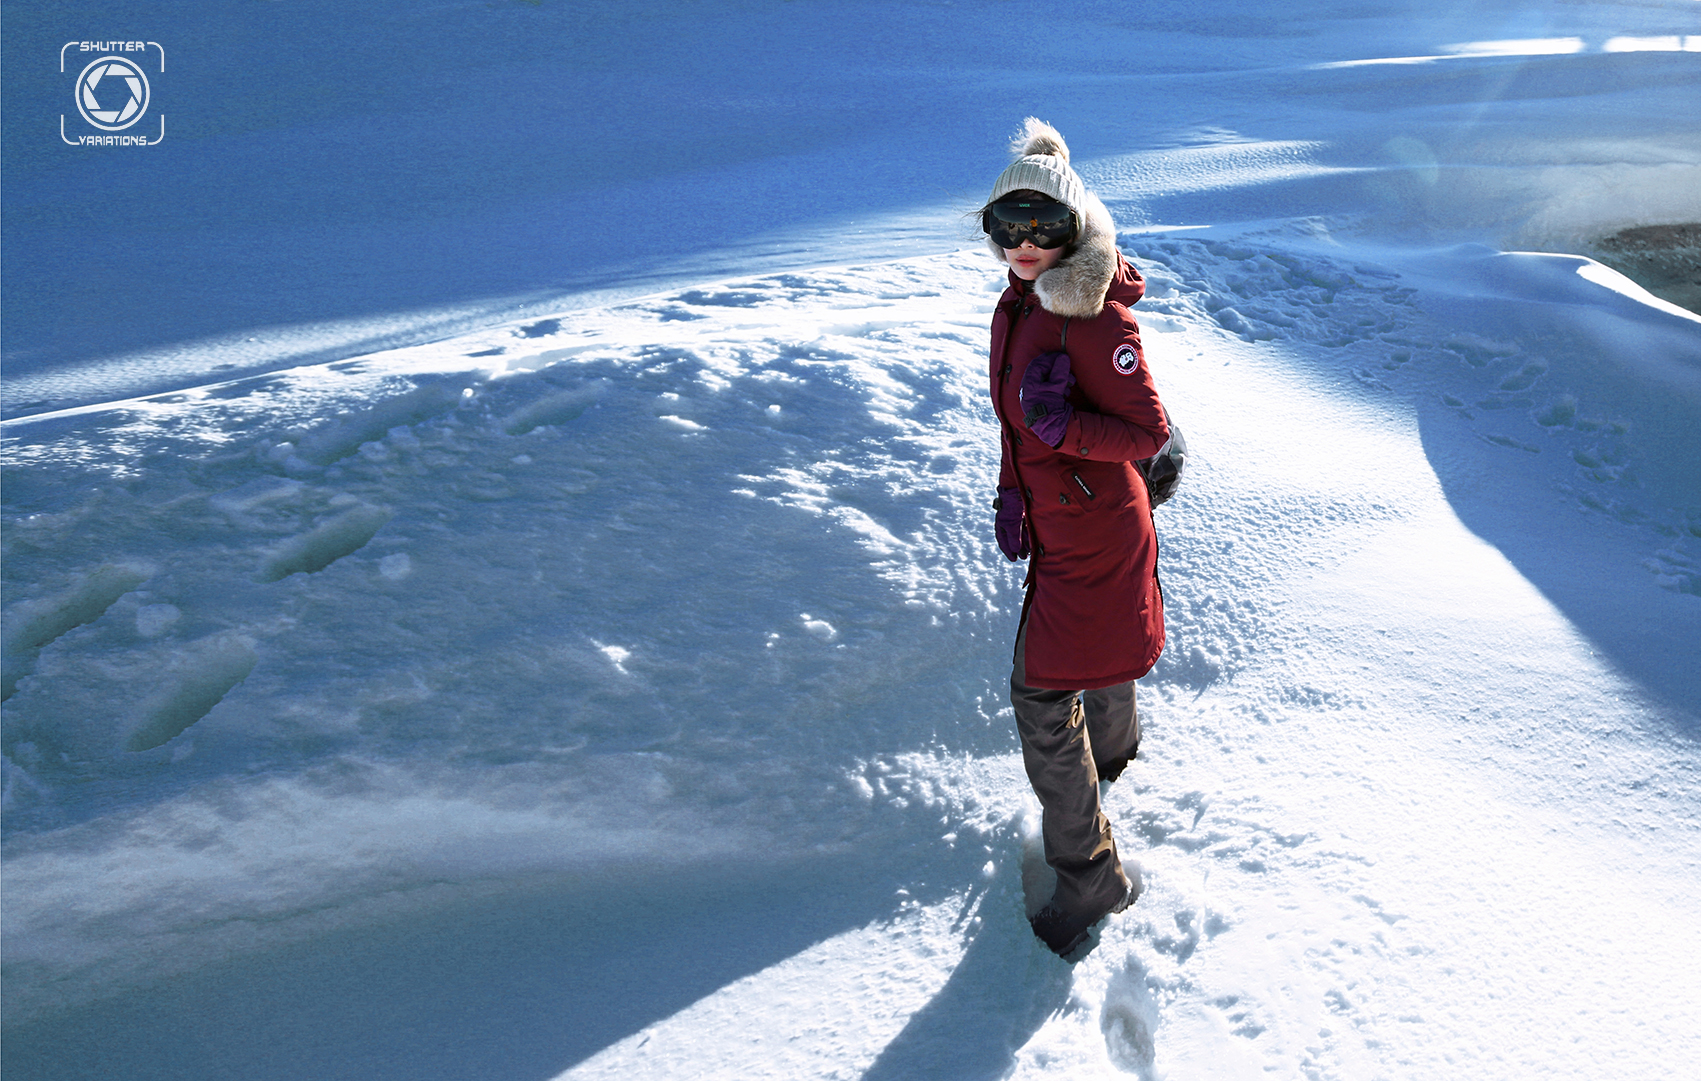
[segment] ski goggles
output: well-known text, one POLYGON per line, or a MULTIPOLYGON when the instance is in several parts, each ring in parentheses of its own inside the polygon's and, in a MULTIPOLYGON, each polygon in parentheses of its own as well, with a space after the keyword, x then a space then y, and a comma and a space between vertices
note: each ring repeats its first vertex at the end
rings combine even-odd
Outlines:
POLYGON ((983 228, 993 242, 1003 249, 1014 249, 1031 240, 1038 249, 1053 249, 1069 244, 1077 237, 1078 225, 1075 213, 1066 205, 1052 201, 1036 201, 1021 199, 1004 199, 989 204, 983 211, 983 228))

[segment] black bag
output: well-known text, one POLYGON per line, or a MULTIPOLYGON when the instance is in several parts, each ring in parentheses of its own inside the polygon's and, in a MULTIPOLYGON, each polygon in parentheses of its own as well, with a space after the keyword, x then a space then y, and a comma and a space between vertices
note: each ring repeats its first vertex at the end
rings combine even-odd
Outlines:
POLYGON ((1165 408, 1165 417, 1170 433, 1170 439, 1156 455, 1133 463, 1144 478, 1148 490, 1150 506, 1155 508, 1168 500, 1179 486, 1186 457, 1186 441, 1180 429, 1174 424, 1165 408))

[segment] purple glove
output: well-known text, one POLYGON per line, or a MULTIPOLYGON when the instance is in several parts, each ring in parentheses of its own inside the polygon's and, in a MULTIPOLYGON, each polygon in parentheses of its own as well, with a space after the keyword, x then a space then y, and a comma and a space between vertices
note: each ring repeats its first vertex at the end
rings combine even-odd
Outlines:
POLYGON ((1069 356, 1061 351, 1041 355, 1030 362, 1024 375, 1019 394, 1024 413, 1024 422, 1031 432, 1049 446, 1056 448, 1062 443, 1074 408, 1067 400, 1068 391, 1077 383, 1071 373, 1069 356))
POLYGON ((998 545, 1011 562, 1028 557, 1030 552, 1024 525, 1024 502, 1019 489, 1014 487, 1000 487, 994 501, 995 515, 995 532, 998 545))

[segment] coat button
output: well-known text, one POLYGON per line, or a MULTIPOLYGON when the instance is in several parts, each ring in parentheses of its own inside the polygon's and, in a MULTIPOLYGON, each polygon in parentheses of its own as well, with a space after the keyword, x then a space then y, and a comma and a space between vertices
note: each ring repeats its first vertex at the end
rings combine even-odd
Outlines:
POLYGON ((1061 505, 1068 505, 1069 501, 1066 494, 1060 492, 1059 499, 1061 505))

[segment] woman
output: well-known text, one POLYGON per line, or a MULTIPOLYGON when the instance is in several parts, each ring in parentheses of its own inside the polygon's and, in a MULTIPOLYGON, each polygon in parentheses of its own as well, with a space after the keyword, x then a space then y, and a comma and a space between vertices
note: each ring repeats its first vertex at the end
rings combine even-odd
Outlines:
POLYGON ((1115 779, 1137 751, 1139 732, 1133 682, 1155 664, 1164 642, 1162 600, 1156 576, 1157 549, 1146 485, 1132 463, 1156 455, 1170 437, 1165 415, 1143 357, 1137 323, 1128 309, 1143 296, 1143 278, 1117 250, 1112 217, 1069 165, 1069 150, 1057 130, 1031 117, 1012 146, 1018 158, 998 179, 981 218, 994 256, 1009 267, 1009 282, 991 324, 990 389, 1002 432, 1002 463, 995 509, 997 543, 1010 560, 1028 558, 1027 590, 1014 650, 1011 695, 1028 775, 1042 806, 1045 854, 1058 879, 1051 902, 1031 918, 1035 932, 1051 949, 1066 957, 1087 939, 1090 926, 1134 900, 1099 799, 1099 782, 1115 779))

